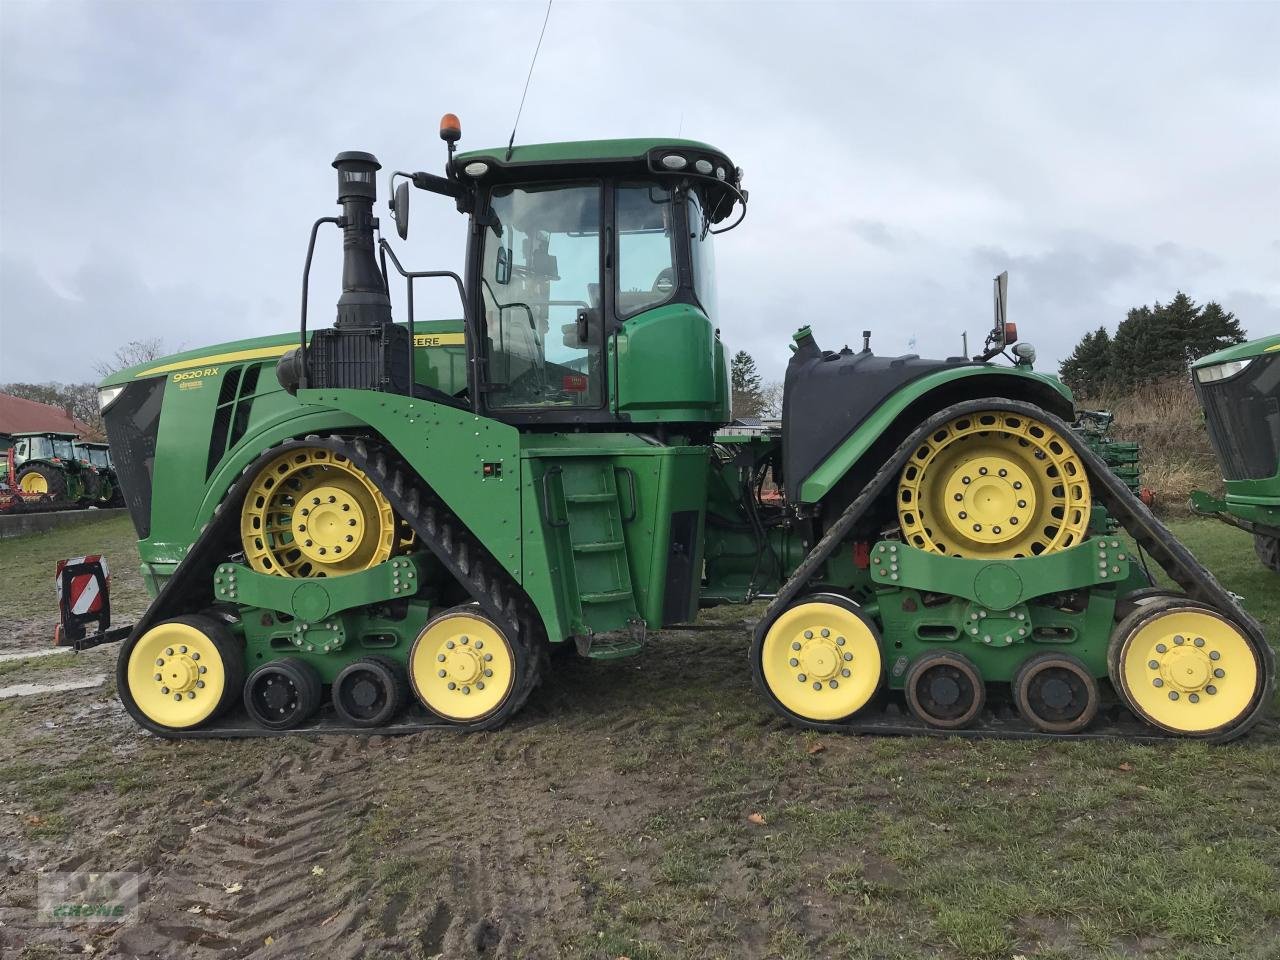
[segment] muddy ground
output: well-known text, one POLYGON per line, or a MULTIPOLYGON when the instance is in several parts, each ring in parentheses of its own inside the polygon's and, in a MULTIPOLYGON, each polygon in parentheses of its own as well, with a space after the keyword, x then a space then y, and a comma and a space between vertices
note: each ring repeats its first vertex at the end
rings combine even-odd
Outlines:
MULTIPOLYGON (((3 956, 546 958, 876 958, 1275 957, 1280 934, 1280 737, 1274 724, 1231 746, 1015 743, 815 736, 775 720, 750 689, 743 611, 716 611, 713 630, 663 634, 633 661, 561 664, 511 728, 470 737, 434 732, 399 738, 307 737, 170 743, 138 731, 114 698, 114 648, 0 662, 0 950, 3 956), (41 872, 129 871, 144 878, 140 908, 123 924, 37 923, 36 890, 41 872), (12 685, 87 682, 97 675, 105 681, 80 689, 5 698, 12 685)), ((128 523, 121 520, 30 540, 0 542, 0 655, 45 648, 52 629, 52 559, 99 548, 112 557, 119 618, 137 615, 145 599, 133 567, 128 523)), ((1274 581, 1215 526, 1188 522, 1178 529, 1276 630, 1280 617, 1274 581)))

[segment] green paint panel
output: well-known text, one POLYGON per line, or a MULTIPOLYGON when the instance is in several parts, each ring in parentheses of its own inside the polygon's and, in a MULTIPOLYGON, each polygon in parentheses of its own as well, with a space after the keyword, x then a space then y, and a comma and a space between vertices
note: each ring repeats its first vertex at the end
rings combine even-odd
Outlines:
POLYGON ((654 309, 626 323, 609 345, 616 359, 614 408, 634 422, 705 422, 719 424, 729 421, 729 398, 723 345, 707 317, 695 308, 681 304, 654 309))

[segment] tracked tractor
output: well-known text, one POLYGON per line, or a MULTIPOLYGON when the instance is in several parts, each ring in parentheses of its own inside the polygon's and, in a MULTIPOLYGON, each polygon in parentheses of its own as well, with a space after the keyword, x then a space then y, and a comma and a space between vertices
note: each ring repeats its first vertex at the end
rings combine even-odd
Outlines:
POLYGON ((78 458, 75 447, 77 434, 54 431, 35 431, 12 433, 12 445, 5 453, 4 478, 12 492, 20 496, 27 505, 46 508, 74 506, 84 500, 87 494, 86 474, 88 469, 78 458))
POLYGON ((748 198, 739 168, 715 146, 671 138, 559 143, 454 153, 460 127, 446 115, 444 173, 393 171, 388 178, 389 216, 404 239, 412 189, 444 197, 468 222, 464 272, 406 269, 375 214, 380 163, 367 152, 336 157, 338 212, 312 227, 305 277, 322 227, 342 232, 342 290, 331 327, 312 324, 305 278, 298 331, 164 357, 113 375, 101 386, 104 418, 153 602, 121 646, 116 679, 125 708, 143 727, 169 737, 299 730, 495 729, 514 717, 564 648, 587 659, 637 655, 653 632, 693 622, 704 605, 769 601, 743 649, 763 701, 794 724, 822 729, 1062 736, 1120 734, 1228 739, 1251 728, 1271 699, 1274 657, 1261 628, 1072 431, 1073 399, 1056 379, 1033 371, 1034 352, 1004 318, 1004 281, 997 282, 995 328, 977 357, 876 356, 865 335, 859 348, 824 349, 803 316, 791 344, 781 426, 731 424, 712 241, 744 219, 748 198), (414 292, 429 281, 458 292, 458 320, 416 319, 414 292), (1178 589, 1153 589, 1147 562, 1166 570, 1178 589), (392 290, 406 285, 404 322, 392 321, 392 290))
POLYGON ((1280 333, 1231 347, 1202 358, 1193 365, 1193 382, 1205 414, 1206 428, 1222 474, 1225 491, 1223 499, 1202 491, 1193 492, 1190 505, 1197 514, 1214 517, 1252 534, 1258 559, 1269 569, 1280 573, 1280 333))

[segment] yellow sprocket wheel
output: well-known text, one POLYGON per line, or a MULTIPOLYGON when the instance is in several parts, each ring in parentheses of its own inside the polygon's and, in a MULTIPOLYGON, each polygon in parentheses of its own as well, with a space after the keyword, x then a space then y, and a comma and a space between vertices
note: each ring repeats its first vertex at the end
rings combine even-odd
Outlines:
POLYGON ((1109 673, 1114 687, 1138 716, 1166 732, 1191 736, 1207 736, 1228 731, 1250 714, 1264 685, 1264 666, 1252 642, 1239 626, 1213 609, 1182 599, 1157 599, 1136 609, 1117 626, 1112 637, 1108 659, 1109 673))
POLYGON ((771 625, 762 643, 760 665, 762 680, 779 704, 798 718, 818 722, 836 721, 849 717, 866 705, 879 687, 883 673, 879 639, 874 626, 847 602, 809 597, 784 611, 771 625))
POLYGON ((154 728, 176 730, 195 728, 215 717, 240 696, 244 675, 242 654, 231 632, 220 622, 201 616, 187 616, 160 623, 141 635, 136 642, 122 650, 117 680, 127 707, 154 728))
POLYGON ((427 708, 442 718, 459 723, 475 723, 493 715, 506 703, 516 685, 517 665, 511 642, 495 624, 472 606, 448 610, 427 624, 412 645, 409 657, 409 673, 413 692, 427 708))
POLYGON ((362 571, 387 560, 397 550, 397 541, 405 536, 389 503, 366 474, 340 453, 323 447, 304 447, 285 452, 260 469, 247 493, 241 513, 241 538, 247 561, 258 572, 289 577, 315 577, 336 576, 362 571))
POLYGON ((1091 508, 1090 485, 1082 462, 1059 433, 1036 419, 1001 411, 986 411, 957 417, 935 430, 915 452, 901 473, 897 494, 897 509, 901 529, 907 542, 921 550, 953 556, 996 559, 1026 557, 1063 550, 1080 542, 1085 536, 1091 508))

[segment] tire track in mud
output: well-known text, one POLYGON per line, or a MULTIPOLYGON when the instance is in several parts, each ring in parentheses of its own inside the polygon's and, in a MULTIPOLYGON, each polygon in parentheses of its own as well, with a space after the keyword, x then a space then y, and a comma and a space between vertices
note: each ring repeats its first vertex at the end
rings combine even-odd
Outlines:
POLYGON ((271 758, 254 777, 244 777, 228 787, 228 801, 207 820, 194 824, 184 844, 161 859, 134 924, 119 931, 110 947, 116 955, 144 958, 286 957, 322 954, 335 958, 358 957, 367 945, 358 930, 364 918, 369 884, 349 850, 354 829, 372 806, 377 782, 368 776, 368 741, 345 738, 321 741, 300 755, 271 758))

